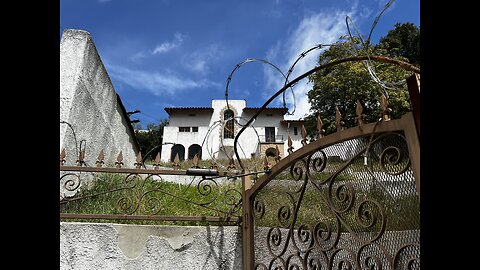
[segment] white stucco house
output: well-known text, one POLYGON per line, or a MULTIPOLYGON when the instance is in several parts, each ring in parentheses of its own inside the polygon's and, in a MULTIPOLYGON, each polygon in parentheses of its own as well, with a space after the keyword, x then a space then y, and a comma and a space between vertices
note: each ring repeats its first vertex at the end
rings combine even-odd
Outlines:
MULTIPOLYGON (((212 107, 168 107, 164 109, 169 115, 169 124, 163 128, 163 145, 161 153, 162 162, 173 161, 178 152, 180 160, 191 159, 197 154, 202 159, 227 159, 234 156, 234 139, 243 126, 260 108, 252 107, 247 107, 246 100, 228 100, 228 106, 226 100, 218 100, 212 99, 212 107)), ((301 147, 301 127, 304 122, 303 120, 285 120, 284 116, 287 112, 287 108, 266 108, 244 132, 239 137, 237 147, 241 158, 247 158, 267 156, 276 156, 278 147, 281 158, 288 156, 288 135, 290 135, 294 151, 301 147)))

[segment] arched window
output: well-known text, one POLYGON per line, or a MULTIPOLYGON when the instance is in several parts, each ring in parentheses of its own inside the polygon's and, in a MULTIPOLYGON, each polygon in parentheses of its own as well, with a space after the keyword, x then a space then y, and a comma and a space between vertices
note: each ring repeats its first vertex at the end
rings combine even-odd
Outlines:
POLYGON ((179 158, 181 161, 185 159, 185 147, 183 145, 179 144, 175 144, 171 149, 171 156, 170 161, 173 162, 177 153, 178 153, 179 157, 179 158))
POLYGON ((272 147, 269 148, 265 151, 265 155, 268 157, 276 157, 278 154, 276 149, 272 147))
POLYGON ((198 158, 201 159, 201 151, 202 149, 200 145, 196 144, 192 144, 188 149, 188 159, 191 160, 194 158, 195 154, 197 154, 198 158))
POLYGON ((234 114, 232 110, 226 110, 224 113, 224 121, 226 121, 225 123, 223 135, 224 138, 234 138, 234 118, 233 120, 234 114))

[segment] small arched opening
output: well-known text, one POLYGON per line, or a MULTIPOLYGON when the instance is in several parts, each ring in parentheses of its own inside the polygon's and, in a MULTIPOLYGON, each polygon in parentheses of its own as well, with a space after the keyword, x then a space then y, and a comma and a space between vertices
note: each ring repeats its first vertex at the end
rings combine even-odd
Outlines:
POLYGON ((195 154, 197 154, 198 158, 201 159, 201 151, 202 149, 200 145, 196 144, 192 144, 188 149, 188 159, 191 160, 194 158, 195 154))
POLYGON ((177 153, 178 153, 180 161, 183 161, 185 158, 185 147, 181 144, 175 144, 171 149, 171 156, 170 161, 173 162, 177 153))
POLYGON ((278 154, 276 149, 272 147, 269 148, 265 150, 265 155, 268 157, 276 157, 278 154))

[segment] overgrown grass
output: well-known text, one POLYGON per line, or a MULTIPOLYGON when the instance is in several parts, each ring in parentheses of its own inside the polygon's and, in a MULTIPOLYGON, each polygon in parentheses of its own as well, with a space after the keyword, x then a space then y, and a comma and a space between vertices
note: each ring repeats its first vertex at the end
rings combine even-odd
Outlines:
MULTIPOLYGON (((212 216, 216 217, 241 216, 240 193, 241 185, 239 181, 223 183, 217 183, 210 181, 197 182, 187 185, 155 180, 150 178, 144 179, 137 176, 128 178, 127 175, 106 173, 97 175, 97 179, 89 184, 84 186, 73 199, 84 198, 61 205, 61 213, 96 214, 121 214, 144 215, 173 216, 212 216)), ((161 221, 139 220, 118 220, 117 223, 181 225, 203 225, 209 222, 185 221, 161 221)), ((104 222, 111 222, 111 221, 84 219, 78 219, 73 221, 104 222)))
MULTIPOLYGON (((153 215, 164 216, 212 216, 217 217, 242 216, 241 203, 241 179, 216 184, 212 181, 195 182, 190 185, 159 181, 148 178, 146 180, 121 174, 105 174, 97 174, 97 179, 81 189, 75 198, 85 197, 82 199, 61 205, 61 213, 153 215)), ((380 231, 382 219, 386 230, 406 230, 419 228, 419 200, 417 195, 392 197, 379 187, 374 185, 367 189, 353 188, 355 196, 345 188, 335 193, 337 185, 348 183, 354 184, 360 180, 347 173, 340 173, 335 180, 337 184, 330 196, 327 185, 320 185, 320 190, 309 183, 302 199, 296 223, 296 228, 303 224, 313 229, 320 221, 334 229, 337 225, 336 218, 343 220, 342 231, 346 230, 346 224, 352 231, 380 231), (348 204, 353 199, 352 205, 348 211, 339 211, 347 208, 348 204), (373 226, 361 226, 370 222, 373 226), (332 208, 337 208, 337 215, 332 208), (365 199, 370 202, 362 204, 365 199)), ((260 219, 256 219, 256 225, 268 227, 277 226, 287 227, 293 219, 294 211, 294 204, 298 204, 302 181, 293 181, 288 167, 258 193, 256 198, 265 204, 265 215, 260 219)), ((187 221, 116 220, 117 223, 177 225, 205 225, 209 222, 187 221)), ((311 173, 311 180, 316 183, 320 183, 332 176, 334 172, 311 173)), ((111 222, 111 220, 84 220, 79 221, 111 222)))
MULTIPOLYGON (((312 230, 320 222, 323 229, 329 228, 335 231, 337 226, 337 217, 341 222, 341 231, 348 231, 347 226, 353 232, 379 232, 384 225, 385 230, 404 230, 419 229, 420 212, 420 203, 417 195, 392 197, 379 187, 374 185, 364 190, 352 188, 353 192, 349 192, 346 186, 337 190, 340 184, 351 183, 356 180, 348 175, 338 175, 335 180, 336 184, 330 193, 326 185, 321 185, 319 190, 309 182, 306 188, 297 214, 296 229, 305 224, 312 230)), ((295 208, 299 203, 302 182, 286 181, 287 177, 285 172, 279 181, 271 182, 257 194, 256 200, 263 203, 265 212, 260 219, 258 211, 256 214, 256 226, 265 227, 279 226, 286 228, 293 222, 295 208)), ((317 173, 312 176, 314 182, 318 183, 328 178, 332 174, 324 173, 317 173)))

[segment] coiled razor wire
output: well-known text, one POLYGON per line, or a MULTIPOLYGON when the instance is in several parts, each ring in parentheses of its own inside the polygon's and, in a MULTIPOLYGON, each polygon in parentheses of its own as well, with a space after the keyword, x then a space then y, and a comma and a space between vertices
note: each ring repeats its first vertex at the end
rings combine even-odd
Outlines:
POLYGON ((362 62, 362 63, 371 77, 381 88, 380 93, 385 95, 388 100, 389 96, 387 91, 387 89, 394 90, 398 90, 397 86, 405 84, 406 80, 404 79, 397 82, 389 82, 381 80, 376 73, 374 68, 371 62, 370 55, 368 51, 370 44, 371 36, 379 20, 385 11, 392 5, 395 0, 390 0, 384 7, 377 17, 375 19, 372 25, 368 37, 365 43, 358 29, 353 22, 349 16, 346 16, 346 24, 349 36, 353 45, 354 51, 355 51, 354 55, 359 55, 359 51, 355 45, 355 41, 354 37, 351 32, 350 25, 351 24, 356 33, 364 51, 364 52, 368 59, 362 62))
MULTIPOLYGON (((264 59, 252 58, 248 58, 241 62, 236 65, 230 74, 227 79, 225 93, 225 98, 228 110, 230 107, 228 101, 228 92, 230 83, 236 71, 243 65, 247 63, 258 61, 271 66, 282 75, 285 80, 283 86, 285 86, 290 83, 288 79, 293 72, 295 67, 299 61, 312 51, 321 49, 328 46, 334 46, 334 44, 318 44, 302 52, 295 60, 288 70, 286 75, 275 65, 269 61, 264 59)), ((290 88, 292 94, 293 110, 289 111, 286 104, 285 91, 282 92, 283 108, 287 108, 287 114, 292 116, 295 112, 296 108, 296 103, 295 94, 293 88, 294 84, 292 84, 285 89, 290 88)), ((234 144, 235 155, 236 155, 238 160, 237 145, 238 141, 236 136, 234 144)), ((251 125, 255 118, 251 121, 247 121, 244 127, 242 127, 242 131, 251 125)), ((259 140, 259 136, 255 128, 254 129, 256 135, 259 140)), ((214 159, 213 153, 209 153, 210 157, 214 159)), ((233 157, 229 157, 227 152, 226 154, 229 159, 233 159, 233 157)), ((240 147, 245 157, 245 154, 243 150, 240 145, 240 147)), ((223 147, 223 137, 221 141, 223 147)), ((242 170, 244 166, 241 164, 242 170)), ((235 123, 239 124, 237 120, 235 123)))
MULTIPOLYGON (((228 77, 227 80, 225 92, 225 97, 227 105, 227 108, 230 109, 228 101, 228 95, 229 85, 232 78, 235 72, 243 65, 247 63, 258 61, 264 64, 267 64, 271 66, 282 75, 286 82, 288 82, 288 78, 287 77, 278 67, 267 60, 263 59, 253 58, 248 58, 243 61, 237 64, 228 77)), ((283 108, 287 108, 286 104, 285 95, 284 93, 283 95, 283 108)), ((294 95, 293 88, 290 89, 294 98, 294 95)))

